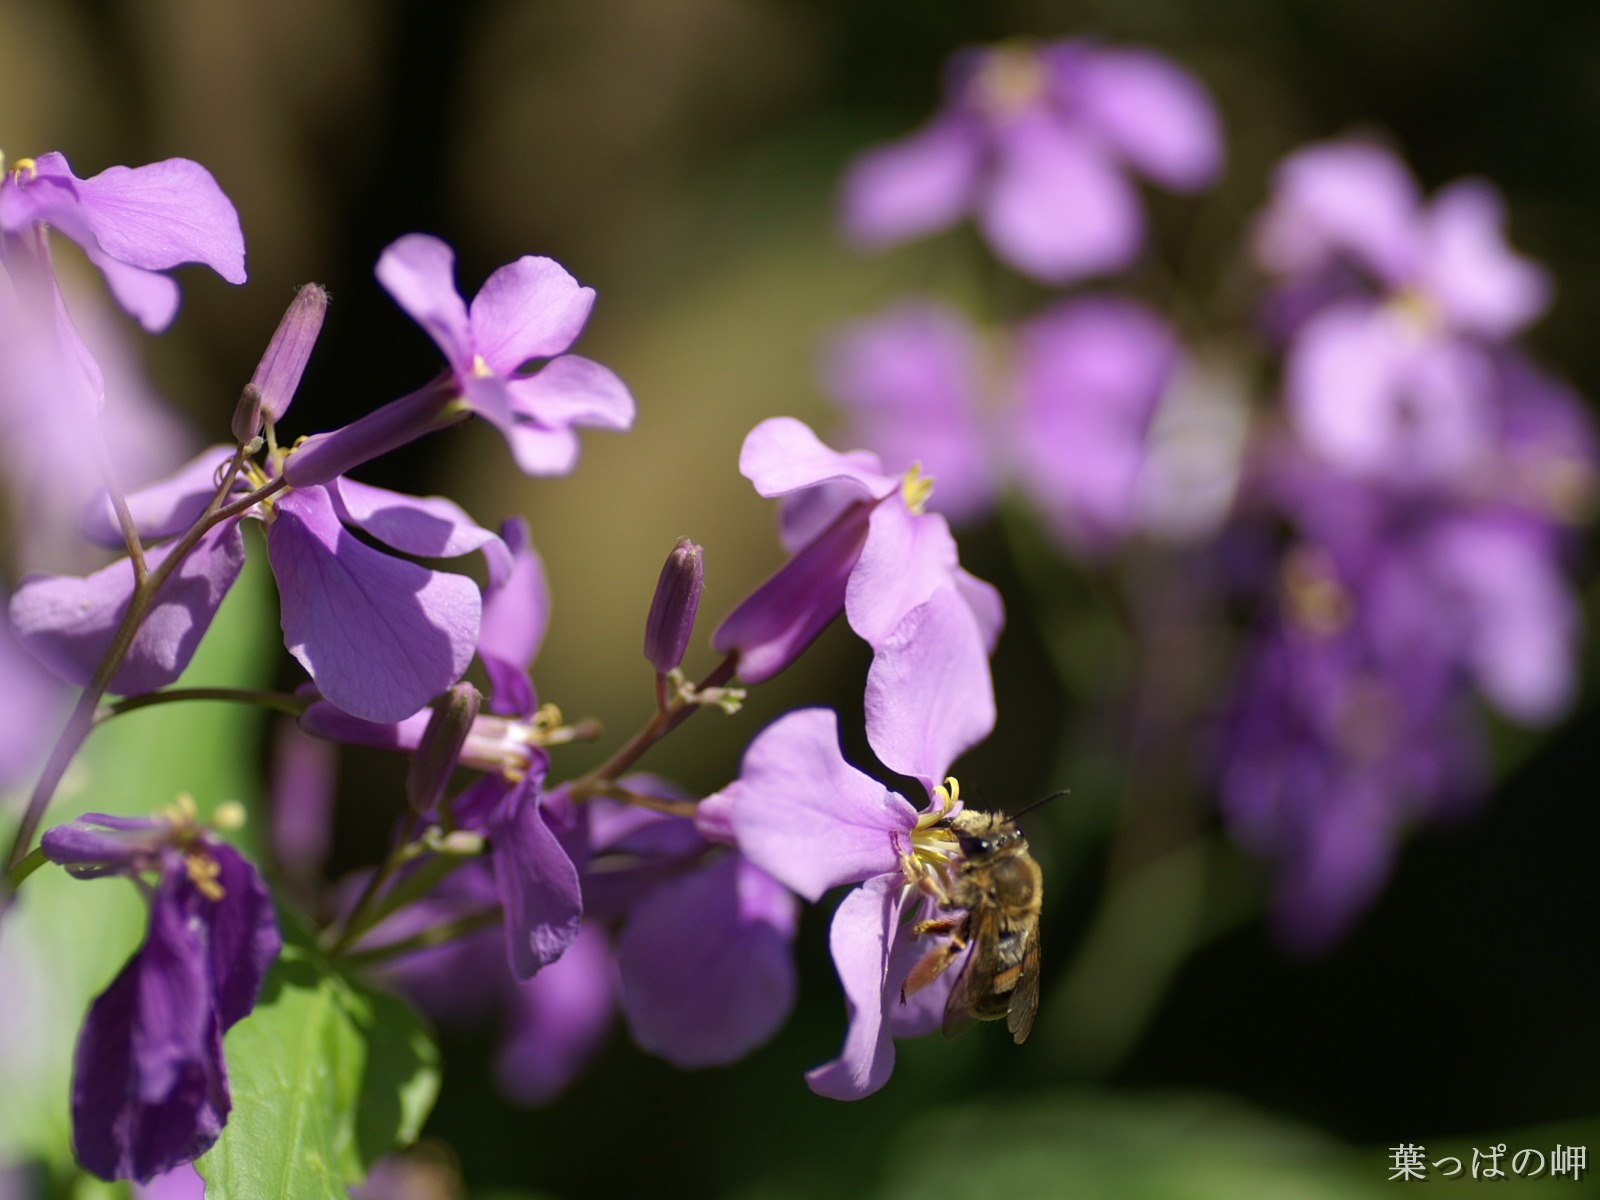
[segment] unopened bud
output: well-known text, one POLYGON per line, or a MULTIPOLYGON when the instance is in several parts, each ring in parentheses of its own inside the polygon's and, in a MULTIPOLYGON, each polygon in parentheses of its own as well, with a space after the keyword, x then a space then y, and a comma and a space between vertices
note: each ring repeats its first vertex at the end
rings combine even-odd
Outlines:
MULTIPOLYGON (((328 305, 327 292, 317 284, 306 284, 300 288, 281 320, 251 380, 260 397, 260 413, 265 419, 276 423, 282 419, 296 391, 323 323, 328 305)), ((241 444, 249 441, 259 429, 259 425, 246 436, 241 436, 236 424, 234 432, 241 444)))
POLYGON ((435 809, 456 766, 463 746, 478 714, 481 702, 480 693, 470 684, 461 681, 436 701, 430 718, 411 761, 407 782, 407 795, 413 811, 427 814, 435 809))
POLYGON ((663 566, 647 620, 644 643, 644 655, 658 673, 665 674, 677 667, 682 660, 692 633, 703 581, 703 552, 701 547, 687 538, 680 538, 663 566))
POLYGON ((263 427, 263 401, 261 392, 253 382, 245 386, 236 405, 230 428, 237 444, 241 446, 248 446, 255 442, 263 427))

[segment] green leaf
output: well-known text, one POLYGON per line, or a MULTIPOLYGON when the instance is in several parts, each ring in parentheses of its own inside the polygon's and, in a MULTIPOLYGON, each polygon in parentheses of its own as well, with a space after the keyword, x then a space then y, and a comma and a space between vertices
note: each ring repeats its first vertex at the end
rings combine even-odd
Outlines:
POLYGON ((227 1033, 224 1046, 233 1098, 233 1114, 214 1148, 196 1162, 210 1200, 345 1200, 348 1186, 360 1183, 376 1158, 415 1139, 438 1093, 439 1077, 436 1049, 422 1020, 402 1001, 360 986, 330 969, 306 946, 290 944, 270 973, 256 1010, 227 1033))

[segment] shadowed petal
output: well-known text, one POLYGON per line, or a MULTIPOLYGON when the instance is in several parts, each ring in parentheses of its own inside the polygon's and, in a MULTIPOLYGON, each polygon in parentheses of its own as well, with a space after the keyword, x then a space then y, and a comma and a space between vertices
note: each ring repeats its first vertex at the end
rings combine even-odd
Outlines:
POLYGON ((490 585, 502 584, 511 570, 510 551, 496 534, 476 524, 460 506, 443 497, 417 497, 340 478, 327 487, 339 518, 402 553, 429 558, 452 558, 482 549, 488 568, 490 585))
POLYGON ((832 481, 852 482, 875 500, 888 496, 900 485, 898 478, 884 474, 876 455, 861 451, 840 453, 825 445, 807 425, 791 417, 776 417, 762 421, 747 435, 740 451, 739 470, 762 496, 771 498, 832 481))
MULTIPOLYGON (((202 452, 167 478, 128 494, 126 502, 136 530, 143 539, 152 540, 174 537, 188 530, 200 516, 216 492, 218 471, 230 461, 236 448, 228 446, 213 446, 202 452)), ((85 513, 80 527, 85 536, 104 546, 119 548, 126 545, 110 498, 103 492, 95 498, 85 513)), ((241 480, 235 488, 247 486, 241 480)))
POLYGON ((220 867, 216 882, 223 892, 219 900, 206 897, 184 879, 185 908, 205 925, 211 977, 217 1016, 224 1031, 253 1010, 268 968, 277 957, 281 944, 271 897, 258 871, 235 850, 225 844, 209 844, 205 852, 220 867))
POLYGON ((542 1105, 558 1097, 603 1045, 616 1012, 616 969, 607 940, 599 925, 586 921, 568 951, 533 978, 516 986, 509 1008, 505 1036, 495 1060, 495 1076, 503 1092, 517 1104, 542 1105))
POLYGON ((950 586, 959 562, 956 545, 944 518, 936 514, 913 514, 900 502, 879 504, 871 514, 870 531, 847 587, 846 612, 852 629, 874 649, 891 634, 910 610, 925 602, 937 589, 950 586))
POLYGON ((632 912, 617 945, 623 1008, 636 1043, 681 1068, 730 1063, 767 1041, 786 1020, 794 1001, 796 981, 791 944, 798 915, 794 895, 739 855, 724 855, 699 870, 663 884, 632 912))
POLYGON ((578 934, 582 905, 577 868, 541 814, 538 789, 530 778, 512 790, 489 826, 495 874, 503 904, 509 961, 514 976, 525 981, 562 956, 578 934))
POLYGON ((375 722, 397 721, 412 715, 461 677, 472 657, 481 612, 478 588, 464 576, 434 571, 376 552, 343 529, 323 488, 298 489, 280 499, 267 539, 269 556, 280 592, 282 625, 288 650, 305 667, 326 699, 358 717, 375 722))
POLYGON ((902 910, 902 884, 898 875, 881 875, 870 879, 844 897, 835 913, 830 929, 830 951, 844 991, 849 1022, 845 1043, 838 1058, 806 1073, 809 1086, 819 1095, 840 1100, 857 1100, 883 1087, 892 1072, 896 1053, 885 1016, 890 949, 902 910))
MULTIPOLYGON (((109 688, 114 694, 131 695, 152 691, 174 682, 187 666, 216 611, 244 564, 244 546, 237 519, 216 526, 204 535, 158 593, 109 688)), ((29 576, 11 600, 10 617, 19 640, 41 662, 60 677, 79 686, 86 685, 106 655, 134 591, 132 564, 125 558, 84 578, 29 576)), ((169 545, 148 553, 145 560, 152 568, 165 560, 173 547, 169 545)))
POLYGON ((520 518, 510 518, 502 525, 501 536, 512 555, 512 570, 502 584, 486 588, 477 650, 491 681, 490 711, 503 714, 530 715, 536 703, 527 674, 545 635, 550 615, 550 592, 542 561, 530 542, 526 523, 520 518))
POLYGON ((445 242, 426 234, 409 234, 390 244, 381 255, 374 273, 383 287, 407 314, 419 323, 440 348, 459 377, 472 374, 474 350, 467 309, 456 288, 454 276, 454 253, 445 242))

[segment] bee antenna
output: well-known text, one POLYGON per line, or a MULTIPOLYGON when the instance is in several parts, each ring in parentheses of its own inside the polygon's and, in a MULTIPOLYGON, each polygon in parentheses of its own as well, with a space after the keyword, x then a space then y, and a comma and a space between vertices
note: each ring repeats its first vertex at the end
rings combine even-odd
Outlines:
POLYGON ((1013 815, 1013 820, 1021 817, 1027 813, 1039 808, 1049 801, 1062 796, 1071 794, 1071 788, 1064 788, 1053 792, 1037 800, 1030 803, 1013 815))

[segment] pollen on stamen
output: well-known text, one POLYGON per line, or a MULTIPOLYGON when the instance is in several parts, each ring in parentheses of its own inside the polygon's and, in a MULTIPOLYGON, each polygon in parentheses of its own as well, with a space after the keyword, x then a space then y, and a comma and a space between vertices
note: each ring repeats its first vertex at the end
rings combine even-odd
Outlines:
POLYGON ((913 463, 904 474, 901 491, 903 500, 908 510, 913 514, 920 515, 924 512, 926 504, 934 489, 935 477, 923 473, 920 463, 913 463))
POLYGON ((478 378, 494 378, 495 372, 481 355, 475 355, 471 365, 471 374, 478 378))
POLYGON ((220 865, 208 855, 197 851, 185 855, 185 867, 187 875, 198 891, 206 898, 212 901, 219 901, 225 896, 225 891, 218 881, 220 874, 220 865))

